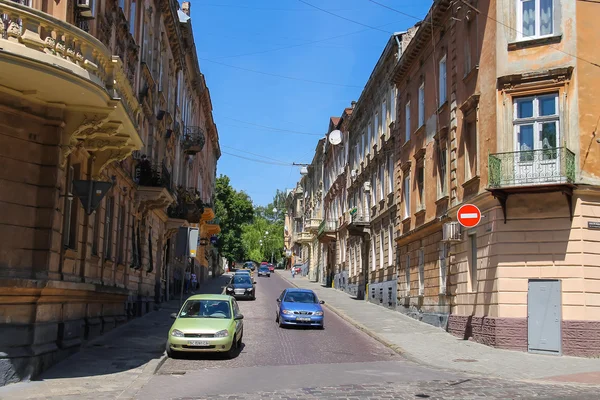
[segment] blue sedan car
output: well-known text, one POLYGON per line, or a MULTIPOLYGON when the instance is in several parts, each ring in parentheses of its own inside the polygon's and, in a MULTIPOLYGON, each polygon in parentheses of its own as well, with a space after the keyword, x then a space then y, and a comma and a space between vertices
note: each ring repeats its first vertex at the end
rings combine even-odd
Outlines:
POLYGON ((277 310, 276 321, 280 327, 291 325, 302 326, 312 326, 324 329, 324 313, 321 305, 324 304, 324 301, 319 301, 316 295, 311 289, 288 288, 283 291, 277 300, 277 310))

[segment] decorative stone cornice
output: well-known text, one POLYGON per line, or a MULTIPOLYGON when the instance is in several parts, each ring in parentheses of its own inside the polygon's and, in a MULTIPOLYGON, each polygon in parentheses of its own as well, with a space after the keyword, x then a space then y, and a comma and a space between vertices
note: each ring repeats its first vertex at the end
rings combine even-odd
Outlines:
POLYGON ((139 186, 137 189, 135 202, 138 214, 145 215, 146 213, 155 209, 165 209, 175 201, 175 199, 166 188, 158 187, 139 186))

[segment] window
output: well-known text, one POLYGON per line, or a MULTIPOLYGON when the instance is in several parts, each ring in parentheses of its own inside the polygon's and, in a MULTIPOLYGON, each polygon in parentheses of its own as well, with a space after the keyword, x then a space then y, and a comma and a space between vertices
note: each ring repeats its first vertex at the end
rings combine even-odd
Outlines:
POLYGON ((132 0, 130 4, 129 21, 130 32, 134 39, 135 41, 136 39, 136 4, 135 0, 132 0))
POLYGON ((382 127, 382 135, 386 135, 388 131, 389 126, 387 108, 387 102, 384 98, 382 105, 381 113, 382 127))
POLYGON ((125 5, 124 0, 119 0, 118 3, 119 7, 123 10, 125 9, 125 5))
POLYGON ((424 279, 425 281, 424 272, 424 250, 419 248, 418 253, 418 263, 419 285, 419 296, 423 296, 424 294, 424 279))
POLYGON ((380 231, 379 240, 379 267, 382 268, 384 267, 384 233, 385 229, 381 229, 380 231))
POLYGON ((447 147, 440 145, 438 145, 438 196, 441 197, 447 195, 447 147))
POLYGON ((443 105, 446 101, 447 97, 447 76, 446 55, 439 61, 439 106, 443 105))
MULTIPOLYGON (((466 133, 464 142, 465 148, 465 181, 469 180, 477 176, 477 136, 476 121, 466 121, 465 127, 466 129, 466 133)), ((530 133, 533 135, 533 132, 530 133)))
POLYGON ((393 193, 394 189, 394 164, 393 155, 389 153, 388 158, 388 187, 389 193, 393 193))
POLYGON ((411 282, 410 265, 410 255, 406 253, 405 260, 405 266, 404 264, 405 272, 405 282, 406 280, 405 286, 406 284, 405 294, 408 298, 410 295, 411 282))
POLYGON ((101 218, 101 203, 98 207, 94 212, 94 222, 92 234, 92 254, 94 255, 98 255, 99 234, 100 230, 101 218))
POLYGON ((124 264, 125 262, 124 258, 125 238, 125 234, 126 230, 125 225, 126 216, 125 205, 120 205, 119 210, 117 221, 117 229, 118 227, 117 236, 117 260, 118 264, 124 264))
POLYGON ((365 155, 369 154, 371 149, 372 143, 372 135, 373 137, 372 129, 372 125, 370 121, 369 121, 367 129, 367 137, 365 141, 365 155))
POLYGON ((107 198, 106 205, 105 215, 104 236, 104 258, 108 260, 112 259, 112 241, 113 223, 114 201, 114 197, 109 197, 111 198, 107 198))
POLYGON ((406 142, 410 141, 411 131, 411 127, 410 106, 410 101, 408 101, 405 106, 405 140, 406 142))
POLYGON ((65 248, 77 249, 77 231, 79 200, 74 196, 73 189, 73 180, 78 179, 80 171, 80 164, 76 164, 69 167, 66 180, 67 194, 66 198, 67 202, 65 209, 64 218, 63 244, 65 248))
POLYGON ((395 122, 396 118, 396 88, 392 86, 390 94, 390 123, 395 122))
POLYGON ((406 220, 406 218, 410 217, 410 180, 409 171, 407 171, 405 176, 404 179, 403 189, 404 203, 404 217, 406 220))
POLYGON ((374 171, 372 175, 372 198, 373 206, 375 206, 377 201, 377 172, 374 171))
POLYGON ((379 143, 379 137, 381 136, 382 132, 381 122, 379 112, 376 112, 375 115, 374 124, 374 128, 377 136, 376 137, 374 141, 375 143, 379 143))
POLYGON ((368 129, 366 135, 363 131, 362 137, 361 154, 361 161, 363 161, 365 157, 365 156, 368 152, 368 143, 370 135, 370 130, 371 128, 369 124, 368 129))
POLYGON ((478 257, 477 252, 477 238, 476 234, 470 234, 469 237, 469 257, 468 261, 469 271, 469 275, 471 286, 471 291, 477 291, 477 261, 478 257))
POLYGON ((424 83, 422 83, 418 91, 418 126, 419 128, 424 125, 425 113, 425 100, 424 83))
POLYGON ((440 242, 439 257, 439 274, 440 272, 439 281, 439 294, 446 294, 447 276, 447 268, 448 248, 447 244, 443 242, 440 242))
POLYGON ((418 197, 419 195, 418 202, 419 210, 425 209, 424 186, 424 159, 421 159, 417 167, 416 176, 417 181, 418 197))
POLYGON ((371 239, 371 258, 372 270, 374 271, 376 270, 376 266, 375 249, 375 238, 374 236, 372 241, 371 239))
POLYGON ((560 142, 559 135, 558 94, 553 94, 515 99, 514 104, 514 120, 515 142, 515 150, 520 152, 518 161, 521 163, 555 160, 557 157, 556 149, 560 142), (535 155, 539 153, 539 157, 535 155))
POLYGON ((385 188, 385 176, 384 178, 385 172, 385 165, 383 161, 381 161, 379 168, 379 181, 380 183, 379 188, 380 196, 380 200, 384 200, 385 191, 384 186, 385 188))
POLYGON ((554 25, 553 0, 517 0, 517 39, 527 39, 548 36, 554 34, 554 25))
POLYGON ((391 221, 388 228, 388 265, 391 266, 393 265, 393 224, 391 221))

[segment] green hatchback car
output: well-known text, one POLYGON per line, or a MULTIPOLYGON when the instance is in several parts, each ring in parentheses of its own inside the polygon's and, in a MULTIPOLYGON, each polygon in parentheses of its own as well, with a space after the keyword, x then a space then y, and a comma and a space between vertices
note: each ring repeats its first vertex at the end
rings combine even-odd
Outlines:
POLYGON ((235 299, 228 295, 202 294, 189 297, 183 305, 179 313, 170 314, 176 320, 170 328, 167 343, 167 355, 175 359, 179 352, 225 352, 229 358, 235 357, 237 350, 241 348, 243 336, 243 316, 235 299))

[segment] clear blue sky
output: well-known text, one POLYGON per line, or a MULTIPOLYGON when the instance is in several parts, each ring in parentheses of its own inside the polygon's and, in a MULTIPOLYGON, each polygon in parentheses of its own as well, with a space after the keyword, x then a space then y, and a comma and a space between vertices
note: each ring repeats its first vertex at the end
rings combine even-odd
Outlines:
MULTIPOLYGON (((324 137, 331 116, 340 116, 344 108, 357 99, 392 32, 402 31, 415 24, 417 20, 385 8, 368 0, 304 0, 313 5, 370 27, 354 23, 313 8, 299 0, 191 0, 191 14, 199 61, 211 93, 214 117, 219 133, 222 153, 217 173, 229 176, 235 189, 247 191, 256 205, 266 205, 273 199, 276 189, 293 188, 300 177, 298 168, 291 163, 310 163, 320 134, 324 137), (274 165, 256 162, 236 157, 230 154, 248 158, 287 165, 274 165), (269 129, 259 126, 317 134, 305 135, 269 129), (294 80, 252 72, 247 70, 298 78, 294 80), (315 81, 337 84, 333 85, 306 81, 315 81), (368 28, 375 27, 389 33, 368 28), (345 36, 323 41, 341 35, 345 36)), ((422 19, 432 4, 432 0, 376 0, 380 3, 422 19)))

